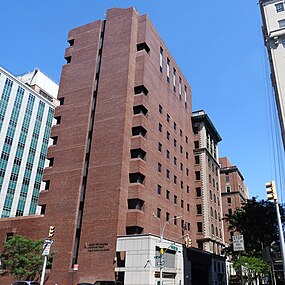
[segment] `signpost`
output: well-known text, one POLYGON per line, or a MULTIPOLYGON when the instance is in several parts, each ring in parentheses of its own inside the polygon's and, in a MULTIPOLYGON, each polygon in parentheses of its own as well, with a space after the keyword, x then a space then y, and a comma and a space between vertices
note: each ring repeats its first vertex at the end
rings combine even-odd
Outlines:
POLYGON ((244 245, 244 240, 243 235, 236 235, 238 236, 234 236, 232 237, 233 243, 233 251, 243 251, 245 250, 244 245))

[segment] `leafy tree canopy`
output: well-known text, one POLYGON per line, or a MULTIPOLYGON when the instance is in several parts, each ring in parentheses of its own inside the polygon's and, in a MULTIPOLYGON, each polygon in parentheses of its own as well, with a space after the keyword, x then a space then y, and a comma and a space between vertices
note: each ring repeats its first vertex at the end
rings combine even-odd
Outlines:
MULTIPOLYGON (((236 232, 242 234, 244 237, 245 249, 245 253, 252 256, 258 257, 262 257, 262 250, 265 246, 269 246, 273 241, 279 240, 278 225, 275 204, 271 202, 263 200, 257 202, 256 198, 252 198, 242 205, 242 207, 237 209, 232 215, 226 215, 224 219, 228 222, 228 230, 232 232, 236 232)), ((284 223, 285 220, 284 209, 282 205, 279 205, 282 222, 284 223)))
POLYGON ((16 236, 8 239, 3 245, 4 249, 0 256, 1 261, 5 269, 17 279, 28 280, 33 280, 37 274, 41 272, 44 258, 42 255, 43 245, 43 240, 38 240, 34 241, 30 239, 26 238, 22 236, 16 236))

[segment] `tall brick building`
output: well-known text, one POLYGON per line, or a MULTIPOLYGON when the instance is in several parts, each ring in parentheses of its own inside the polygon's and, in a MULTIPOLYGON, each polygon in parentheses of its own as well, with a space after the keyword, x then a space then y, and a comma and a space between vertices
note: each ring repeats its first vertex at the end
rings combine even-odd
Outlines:
MULTIPOLYGON (((224 215, 228 214, 232 214, 236 209, 241 207, 243 202, 246 202, 249 196, 248 190, 244 183, 244 179, 242 174, 237 166, 231 164, 227 157, 223 157, 219 159, 221 170, 220 168, 221 182, 221 187, 222 201, 223 213, 224 215)), ((226 221, 224 219, 225 237, 225 242, 229 244, 231 243, 231 233, 227 229, 228 226, 226 221)))
MULTIPOLYGON (((4 233, 18 233, 37 238, 43 237, 50 224, 56 227, 53 264, 47 284, 69 284, 73 282, 89 282, 118 279, 126 284, 155 284, 159 279, 159 266, 156 258, 161 248, 169 248, 164 256, 163 281, 170 284, 211 284, 212 254, 203 257, 201 251, 187 253, 187 262, 194 262, 199 270, 204 266, 203 277, 197 270, 195 277, 191 276, 191 270, 186 271, 183 262, 183 236, 188 233, 194 247, 198 248, 197 235, 194 157, 193 153, 194 137, 192 126, 192 96, 189 84, 146 14, 141 16, 133 8, 108 10, 105 20, 94 22, 70 31, 68 41, 70 45, 65 52, 66 63, 63 67, 58 97, 60 104, 56 109, 57 125, 53 126, 51 133, 53 144, 48 151, 47 158, 50 163, 44 173, 44 189, 40 192, 39 204, 42 208, 41 216, 25 219, 24 224, 33 226, 38 225, 38 229, 31 233, 23 225, 23 219, 1 221, 0 240, 5 238, 4 233), (73 268, 76 263, 80 269, 74 273, 73 268)), ((219 234, 211 239, 215 244, 212 253, 219 252, 223 238, 219 234)), ((219 141, 218 133, 212 132, 215 143, 219 141)), ((223 260, 218 257, 215 266, 219 267, 223 260)), ((221 228, 220 222, 216 219, 215 226, 221 228)), ((216 275, 220 274, 225 280, 223 271, 218 271, 216 275)), ((213 158, 216 166, 217 152, 213 158)))

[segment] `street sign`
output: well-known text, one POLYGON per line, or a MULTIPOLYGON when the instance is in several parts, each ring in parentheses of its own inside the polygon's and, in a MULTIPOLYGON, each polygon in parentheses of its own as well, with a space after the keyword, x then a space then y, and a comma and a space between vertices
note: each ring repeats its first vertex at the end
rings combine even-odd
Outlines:
POLYGON ((73 269, 74 271, 78 271, 78 264, 74 264, 73 269))
POLYGON ((49 255, 51 246, 52 245, 54 241, 49 239, 46 239, 43 246, 43 250, 42 255, 47 256, 49 255))
POLYGON ((233 243, 233 251, 242 251, 246 250, 244 248, 244 240, 243 235, 236 235, 238 236, 234 236, 232 237, 233 243))

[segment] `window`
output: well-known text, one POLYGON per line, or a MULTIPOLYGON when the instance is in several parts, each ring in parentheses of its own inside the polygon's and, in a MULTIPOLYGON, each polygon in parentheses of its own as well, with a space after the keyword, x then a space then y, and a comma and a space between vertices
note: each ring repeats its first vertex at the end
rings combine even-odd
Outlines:
POLYGON ((60 103, 60 105, 64 105, 64 97, 60 97, 62 98, 58 98, 58 99, 60 103))
POLYGON ((166 70, 167 74, 167 82, 169 82, 170 70, 170 60, 171 59, 167 58, 167 72, 166 70))
POLYGON ((230 204, 232 202, 230 197, 228 197, 227 200, 228 203, 230 204))
POLYGON ((199 148, 199 141, 194 141, 194 148, 197 149, 199 148))
POLYGON ((197 187, 196 190, 196 197, 201 197, 201 187, 197 187))
POLYGON ((209 184, 211 184, 212 183, 211 178, 211 174, 209 174, 209 184))
POLYGON ((195 155, 195 164, 200 164, 200 158, 198 154, 196 157, 195 155))
POLYGON ((189 157, 188 152, 187 151, 185 155, 187 160, 189 157))
POLYGON ((201 204, 197 204, 196 207, 196 213, 197 215, 201 215, 202 213, 202 205, 201 204))
POLYGON ((159 129, 158 127, 160 133, 161 131, 162 133, 162 126, 159 122, 159 129))
POLYGON ((158 144, 158 151, 162 152, 160 151, 162 151, 162 145, 159 141, 158 144))
POLYGON ((134 106, 133 109, 133 114, 135 115, 139 114, 143 114, 145 117, 148 111, 143 105, 136 105, 138 106, 134 106))
POLYGON ((178 140, 174 139, 174 147, 178 146, 177 145, 177 141, 178 140))
POLYGON ((144 42, 142 43, 137 44, 137 51, 145 50, 148 54, 150 50, 150 49, 148 45, 144 42))
POLYGON ((183 171, 183 163, 181 161, 180 166, 180 170, 183 171))
POLYGON ((280 28, 285 27, 285 19, 280 20, 278 21, 279 25, 280 28))
POLYGON ((276 5, 275 3, 276 12, 278 13, 284 11, 284 4, 282 3, 277 3, 276 5))
POLYGON ((230 180, 230 178, 228 174, 226 174, 226 182, 229 182, 230 180))
POLYGON ((61 116, 58 116, 54 118, 56 122, 57 125, 61 123, 61 116))
POLYGON ((190 212, 190 204, 187 203, 187 211, 190 212))
POLYGON ((143 159, 144 161, 146 154, 146 153, 143 149, 139 148, 137 149, 132 149, 131 152, 131 157, 132 159, 137 158, 143 159))
POLYGON ((159 173, 161 173, 162 166, 159 162, 158 165, 158 167, 157 168, 159 173))
POLYGON ((182 155, 183 151, 183 146, 180 145, 180 152, 182 155))
POLYGON ((170 213, 168 212, 166 212, 166 221, 169 221, 170 219, 170 213))
POLYGON ((186 191, 188 194, 190 189, 189 185, 187 185, 186 190, 186 191))
POLYGON ((174 225, 177 225, 177 218, 178 217, 174 216, 174 225))
POLYGON ((174 175, 174 184, 177 184, 177 177, 178 176, 174 175))
POLYGON ((185 201, 181 200, 181 208, 184 208, 184 202, 185 201))
POLYGON ((175 121, 173 124, 174 131, 175 130, 177 129, 177 125, 175 121))
POLYGON ((174 204, 177 204, 177 197, 178 196, 174 195, 174 204))
POLYGON ((160 47, 160 70, 161 74, 163 70, 163 49, 164 48, 160 47))
POLYGON ((160 104, 159 106, 159 113, 161 113, 162 115, 163 108, 160 104))
POLYGON ((167 130, 167 137, 166 135, 168 141, 170 138, 170 134, 167 130))
POLYGON ((157 185, 157 194, 161 195, 161 185, 157 185))
POLYGON ((183 181, 181 181, 180 184, 181 189, 183 189, 184 185, 183 181))
POLYGON ((226 192, 229 193, 231 192, 231 190, 230 186, 226 186, 226 192))
POLYGON ((134 88, 134 92, 136 95, 143 94, 146 96, 147 96, 148 92, 149 92, 147 88, 143 85, 138 85, 140 86, 135 86, 134 88))
POLYGON ((141 174, 143 173, 136 172, 138 173, 130 173, 129 175, 129 179, 130 183, 138 183, 143 184, 145 179, 145 175, 141 174))
POLYGON ((157 208, 157 215, 156 213, 157 218, 161 218, 161 209, 159 208, 157 208))
POLYGON ((171 158, 170 157, 170 151, 168 150, 167 149, 166 154, 167 159, 171 158))
POLYGON ((167 168, 166 172, 166 176, 169 180, 170 176, 170 172, 167 168))
POLYGON ((187 87, 185 84, 184 89, 184 100, 186 103, 187 99, 187 87))
POLYGON ((181 101, 182 89, 182 80, 180 76, 179 78, 179 98, 181 101))
POLYGON ((147 132, 147 131, 144 127, 140 126, 136 126, 138 127, 133 127, 132 130, 132 136, 140 136, 145 137, 147 132))
POLYGON ((180 128, 180 137, 184 136, 183 135, 183 132, 180 128))
POLYGON ((173 68, 173 91, 176 92, 176 70, 177 69, 173 68))
POLYGON ((166 118, 167 120, 167 122, 170 122, 170 115, 168 113, 166 118))
POLYGON ((232 215, 232 209, 229 208, 228 210, 228 214, 231 215, 232 215))
POLYGON ((200 180, 200 171, 195 171, 195 180, 200 180))
POLYGON ((174 155, 174 165, 177 165, 177 159, 174 155))
POLYGON ((128 199, 128 209, 144 210, 143 209, 144 201, 140 199, 128 199))
POLYGON ((185 136, 185 140, 188 145, 188 136, 185 136))
POLYGON ((190 169, 186 168, 186 176, 189 176, 189 170, 190 169))
POLYGON ((197 231, 198 233, 202 233, 202 222, 197 222, 197 231))
POLYGON ((170 191, 168 190, 166 190, 166 199, 169 200, 170 198, 170 191))

